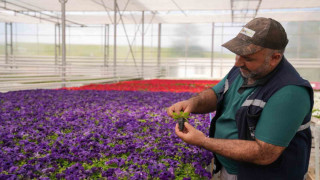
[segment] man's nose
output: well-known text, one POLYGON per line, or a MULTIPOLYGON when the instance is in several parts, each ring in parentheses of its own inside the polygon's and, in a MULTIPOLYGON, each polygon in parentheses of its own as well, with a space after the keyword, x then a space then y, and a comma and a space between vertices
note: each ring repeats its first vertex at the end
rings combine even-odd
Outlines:
POLYGON ((235 64, 236 67, 240 67, 244 66, 244 60, 241 56, 237 55, 236 54, 236 58, 234 59, 236 59, 235 64))

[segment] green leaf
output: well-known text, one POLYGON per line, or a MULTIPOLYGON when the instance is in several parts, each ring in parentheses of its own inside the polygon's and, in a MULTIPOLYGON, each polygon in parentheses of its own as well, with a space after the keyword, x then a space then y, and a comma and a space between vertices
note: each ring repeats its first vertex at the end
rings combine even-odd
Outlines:
POLYGON ((186 119, 189 118, 189 114, 191 113, 187 112, 184 112, 182 115, 182 117, 186 119))
POLYGON ((179 111, 181 112, 177 113, 173 112, 173 119, 177 120, 179 118, 184 118, 187 122, 188 117, 189 119, 189 114, 191 113, 187 112, 179 111))

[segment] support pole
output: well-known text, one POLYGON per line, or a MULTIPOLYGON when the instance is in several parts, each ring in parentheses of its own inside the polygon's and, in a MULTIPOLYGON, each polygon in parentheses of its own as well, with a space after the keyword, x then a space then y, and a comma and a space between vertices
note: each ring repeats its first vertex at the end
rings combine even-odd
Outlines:
POLYGON ((297 52, 296 57, 299 58, 300 58, 301 46, 302 32, 302 28, 301 24, 303 23, 299 22, 298 23, 298 37, 297 48, 297 52))
POLYGON ((13 27, 11 22, 10 24, 10 55, 12 58, 13 54, 13 27))
POLYGON ((159 23, 158 28, 158 52, 157 56, 158 54, 157 60, 158 76, 159 78, 161 75, 161 71, 160 73, 161 69, 160 67, 161 63, 160 65, 161 57, 161 23, 159 23))
POLYGON ((62 54, 61 49, 61 40, 62 42, 61 35, 61 27, 60 29, 61 25, 62 24, 58 24, 58 60, 59 62, 59 57, 61 61, 61 52, 62 54))
POLYGON ((61 4, 61 8, 62 16, 61 20, 62 22, 62 87, 66 87, 66 82, 65 84, 66 80, 66 43, 65 41, 66 37, 65 30, 66 32, 65 23, 66 19, 65 18, 65 5, 67 2, 67 0, 59 0, 61 4))
POLYGON ((7 45, 8 47, 8 43, 7 36, 8 36, 7 31, 7 24, 9 23, 5 23, 5 64, 8 64, 8 49, 7 45))
POLYGON ((37 54, 39 57, 39 24, 36 24, 36 29, 37 35, 36 33, 37 47, 37 54))
POLYGON ((214 28, 215 24, 213 22, 212 24, 212 40, 211 55, 211 77, 213 77, 213 67, 214 53, 214 28))
POLYGON ((141 69, 141 78, 144 78, 144 11, 142 11, 142 50, 141 54, 142 58, 141 69))
POLYGON ((60 73, 59 64, 59 60, 61 56, 61 40, 60 25, 61 24, 57 23, 55 25, 55 73, 58 74, 60 73))
POLYGON ((109 24, 107 24, 105 25, 104 38, 104 67, 108 67, 109 53, 109 24))
POLYGON ((320 166, 319 168, 320 161, 319 152, 320 136, 320 125, 318 124, 316 124, 315 127, 315 179, 318 180, 320 179, 320 166))
MULTIPOLYGON (((55 45, 54 50, 55 48, 55 66, 57 66, 58 62, 58 54, 57 50, 58 52, 57 43, 57 32, 58 24, 55 24, 55 36, 54 34, 55 38, 54 36, 55 40, 54 41, 55 45)), ((59 35, 58 37, 60 37, 59 35)))
MULTIPOLYGON (((9 64, 11 63, 10 60, 12 58, 13 52, 13 32, 12 23, 5 23, 5 64, 9 64), (10 28, 9 32, 8 32, 8 27, 10 28), (10 39, 8 39, 8 36, 10 35, 10 39), (9 40, 10 42, 10 43, 8 42, 9 40), (11 34, 7 34, 9 33, 10 33, 11 34), (11 49, 8 49, 9 48, 11 49)), ((12 66, 11 67, 12 69, 12 66)))
MULTIPOLYGON (((221 38, 221 42, 224 42, 224 23, 222 23, 221 29, 222 27, 221 38)), ((222 74, 223 68, 222 64, 223 66, 221 59, 220 61, 220 74, 219 78, 222 79, 223 77, 223 72, 222 74)), ((221 48, 221 52, 223 55, 223 48, 221 48)))
POLYGON ((185 33, 186 37, 185 35, 186 40, 185 45, 185 71, 184 75, 186 79, 187 76, 187 62, 188 56, 189 42, 189 36, 188 29, 188 25, 186 25, 185 33))
POLYGON ((117 75, 116 71, 117 67, 116 63, 117 57, 117 46, 116 48, 117 40, 116 42, 117 38, 116 40, 117 32, 117 0, 114 0, 114 46, 113 51, 114 49, 113 56, 114 56, 113 59, 114 59, 113 66, 114 76, 114 80, 115 80, 117 75))

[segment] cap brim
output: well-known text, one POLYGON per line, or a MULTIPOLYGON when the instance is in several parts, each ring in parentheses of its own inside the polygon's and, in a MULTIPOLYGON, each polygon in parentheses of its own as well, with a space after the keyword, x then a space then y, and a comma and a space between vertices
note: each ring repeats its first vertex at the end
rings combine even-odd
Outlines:
POLYGON ((253 54, 265 48, 262 47, 257 45, 255 45, 249 42, 243 40, 237 37, 236 37, 223 44, 222 46, 228 49, 232 52, 238 55, 244 56, 247 55, 253 54))

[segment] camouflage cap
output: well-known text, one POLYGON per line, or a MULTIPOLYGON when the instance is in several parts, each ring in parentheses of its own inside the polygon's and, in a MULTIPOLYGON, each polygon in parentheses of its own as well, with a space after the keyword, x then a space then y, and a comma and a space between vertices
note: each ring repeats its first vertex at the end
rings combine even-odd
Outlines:
POLYGON ((284 29, 280 23, 273 19, 260 17, 261 18, 255 18, 245 25, 236 37, 225 43, 222 46, 228 49, 238 55, 248 55, 253 54, 263 49, 263 48, 267 48, 277 50, 281 50, 285 48, 288 42, 287 35, 284 29))

